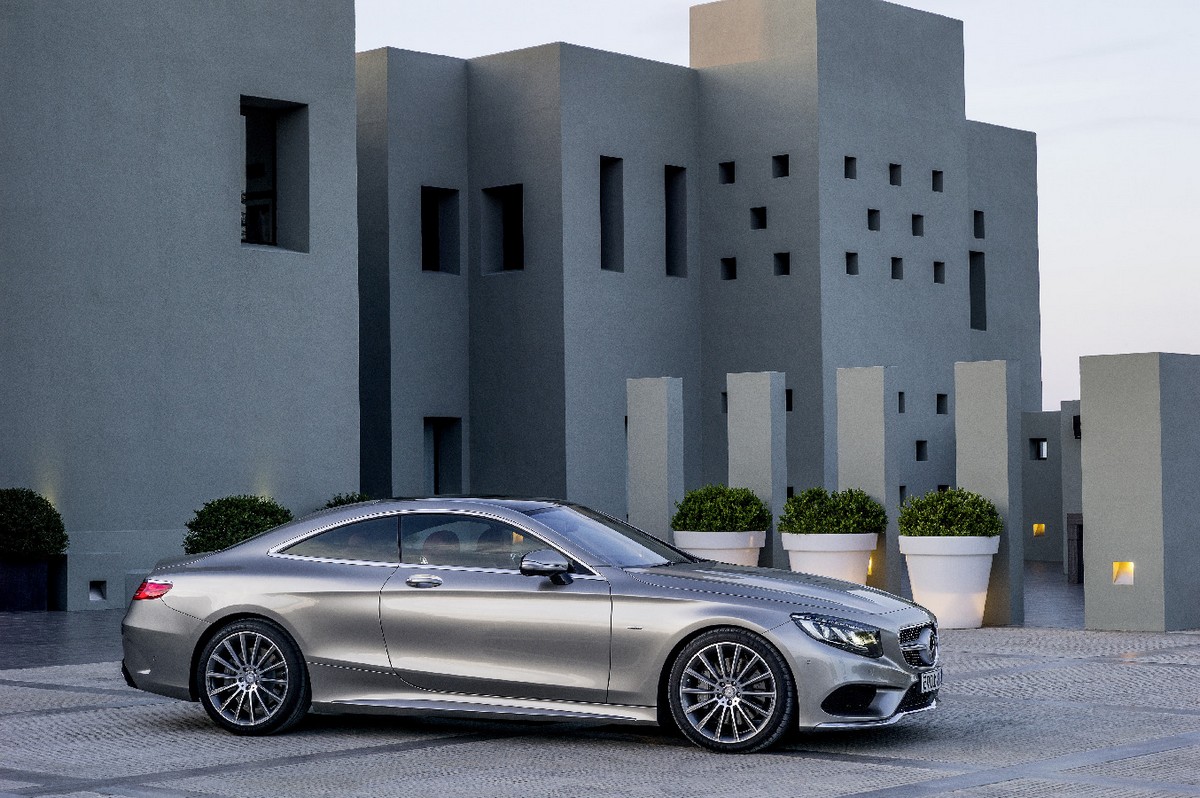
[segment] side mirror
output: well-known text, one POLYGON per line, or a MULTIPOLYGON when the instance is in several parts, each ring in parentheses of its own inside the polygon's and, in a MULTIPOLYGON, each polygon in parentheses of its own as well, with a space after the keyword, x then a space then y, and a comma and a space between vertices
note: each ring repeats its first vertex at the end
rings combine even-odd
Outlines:
POLYGON ((525 576, 538 576, 549 577, 554 584, 563 585, 570 584, 573 580, 569 572, 571 566, 567 558, 557 551, 550 549, 543 549, 528 553, 522 559, 520 565, 520 573, 525 576))

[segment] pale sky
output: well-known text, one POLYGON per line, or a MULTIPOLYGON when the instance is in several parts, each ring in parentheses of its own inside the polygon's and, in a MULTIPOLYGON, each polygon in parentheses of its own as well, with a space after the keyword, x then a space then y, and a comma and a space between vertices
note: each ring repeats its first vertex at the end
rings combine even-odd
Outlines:
MULTIPOLYGON (((1035 132, 1038 137, 1044 407, 1079 396, 1078 359, 1081 355, 1153 351, 1200 353, 1200 148, 1200 0, 906 0, 900 4, 964 20, 967 117, 1035 132)), ((356 0, 358 51, 390 46, 469 58, 558 40, 678 64, 688 64, 688 0, 598 0, 588 3, 551 0, 356 0)))

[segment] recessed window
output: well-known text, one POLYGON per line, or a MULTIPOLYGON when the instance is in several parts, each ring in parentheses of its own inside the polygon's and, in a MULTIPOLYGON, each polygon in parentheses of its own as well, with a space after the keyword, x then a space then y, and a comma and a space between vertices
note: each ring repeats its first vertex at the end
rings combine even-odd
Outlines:
POLYGON ((766 229, 767 225, 767 208, 765 207, 751 207, 750 212, 751 216, 750 227, 755 230, 766 229))
POLYGON ((788 154, 780 154, 772 157, 772 174, 774 178, 781 178, 790 176, 790 159, 788 154))
POLYGON ((524 270, 523 197, 523 183, 483 188, 482 249, 482 271, 489 273, 524 270))
POLYGON ((945 263, 941 261, 935 261, 933 264, 933 281, 937 284, 944 284, 946 281, 946 272, 945 263))
POLYGON ((790 253, 786 252, 774 253, 774 274, 777 276, 786 276, 790 274, 790 253))
POLYGON ((975 210, 973 213, 973 234, 975 239, 985 239, 985 216, 983 211, 975 210))
POLYGON ((942 393, 937 393, 935 402, 936 415, 948 415, 948 394, 942 393))
POLYGON ((307 252, 309 248, 309 145, 308 106, 269 98, 240 96, 240 109, 243 122, 245 169, 241 197, 241 242, 248 244, 275 246, 295 251, 307 252))
POLYGON ((1048 460, 1048 440, 1044 438, 1035 438, 1029 440, 1030 450, 1030 459, 1035 460, 1048 460))
POLYGON ((735 161, 719 162, 719 182, 722 184, 734 184, 736 175, 735 172, 735 161))
POLYGON ((908 496, 908 491, 906 485, 900 485, 898 490, 899 500, 902 505, 905 502, 908 496))
POLYGON ((789 498, 794 496, 794 486, 790 485, 786 487, 786 497, 789 498))
POLYGON ((1081 439, 1081 419, 1080 415, 1074 415, 1072 418, 1072 427, 1074 439, 1079 440, 1081 439))
POLYGON ((425 492, 430 495, 462 493, 463 451, 462 419, 458 417, 425 417, 424 422, 424 454, 425 492))
POLYGON ((728 413, 728 392, 721 392, 721 413, 728 413))
POLYGON ((857 252, 845 252, 845 266, 847 275, 859 275, 859 256, 857 252))
POLYGON ((678 166, 666 165, 664 169, 664 193, 665 225, 664 238, 666 275, 676 277, 687 277, 687 203, 686 168, 678 166))
POLYGON ((932 170, 932 191, 940 193, 944 190, 943 170, 932 170))
POLYGON ((889 184, 895 186, 902 186, 902 168, 900 164, 892 163, 889 166, 889 184))
POLYGON ((867 222, 868 230, 873 231, 880 231, 881 227, 881 222, 880 211, 877 209, 868 209, 867 214, 867 222))
POLYGON ((421 186, 421 262, 423 271, 458 274, 460 270, 459 239, 459 191, 452 189, 421 186))
POLYGON ((920 214, 913 214, 911 218, 912 231, 912 235, 918 237, 924 236, 924 216, 920 214))
POLYGON ((722 280, 733 280, 737 279, 737 259, 733 257, 720 258, 720 275, 722 280))
POLYGON ((917 440, 915 448, 915 459, 918 461, 928 461, 928 441, 924 440, 917 440))
POLYGON ((901 391, 897 393, 897 411, 902 414, 906 412, 905 392, 901 391))
POLYGON ((851 156, 845 156, 844 161, 844 177, 847 179, 857 179, 857 161, 855 157, 851 156))
POLYGON ((891 278, 894 280, 903 280, 903 258, 899 257, 891 257, 891 278))
POLYGON ((969 257, 969 286, 970 308, 970 329, 987 330, 986 275, 985 260, 984 253, 972 251, 969 257))
POLYGON ((950 490, 950 485, 946 484, 940 484, 936 486, 938 492, 946 492, 950 490))
POLYGON ((793 393, 792 389, 785 389, 785 408, 786 412, 792 412, 793 408, 793 393))
POLYGON ((623 162, 622 158, 600 157, 599 211, 600 233, 600 264, 602 270, 624 272, 623 162))

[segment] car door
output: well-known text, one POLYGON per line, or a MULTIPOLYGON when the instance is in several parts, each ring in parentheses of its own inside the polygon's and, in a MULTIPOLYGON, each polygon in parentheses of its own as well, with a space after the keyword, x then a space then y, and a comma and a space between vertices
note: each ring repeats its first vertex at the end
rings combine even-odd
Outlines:
POLYGON ((385 584, 381 596, 381 621, 392 666, 400 677, 413 686, 431 691, 519 698, 604 702, 607 694, 611 629, 611 600, 608 581, 596 574, 580 573, 568 584, 558 584, 549 578, 521 576, 519 560, 527 552, 551 547, 527 531, 497 519, 471 513, 415 512, 401 516, 401 566, 385 584))

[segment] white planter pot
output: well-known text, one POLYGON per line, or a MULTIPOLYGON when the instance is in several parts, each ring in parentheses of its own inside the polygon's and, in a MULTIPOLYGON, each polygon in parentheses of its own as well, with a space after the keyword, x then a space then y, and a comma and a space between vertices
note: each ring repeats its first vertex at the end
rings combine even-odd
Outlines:
POLYGON ((673 531, 675 545, 698 557, 736 565, 757 566, 760 550, 765 542, 766 531, 731 532, 673 531))
POLYGON ((941 628, 979 628, 982 624, 992 559, 999 547, 999 537, 903 536, 899 536, 899 550, 905 555, 914 600, 935 614, 941 628))
POLYGON ((783 548, 788 551, 792 571, 818 575, 865 585, 871 552, 877 547, 878 533, 816 534, 782 533, 781 537, 783 548))

